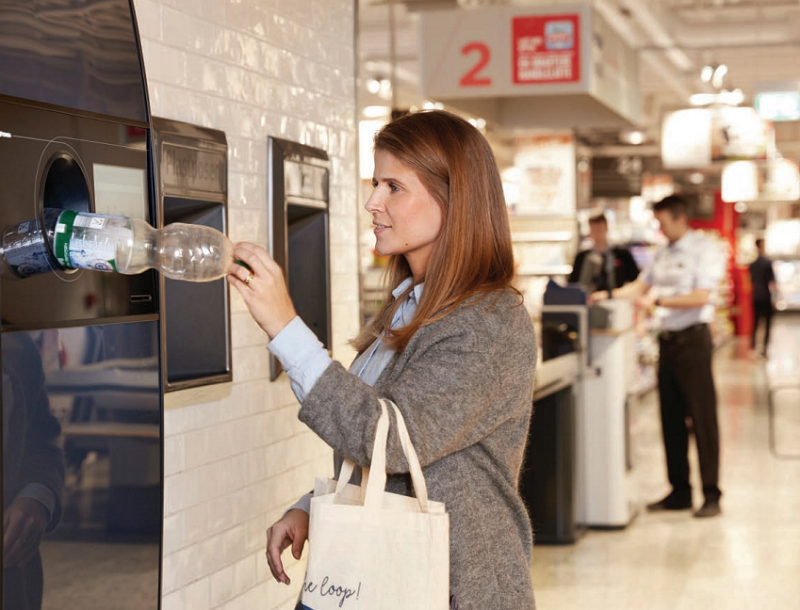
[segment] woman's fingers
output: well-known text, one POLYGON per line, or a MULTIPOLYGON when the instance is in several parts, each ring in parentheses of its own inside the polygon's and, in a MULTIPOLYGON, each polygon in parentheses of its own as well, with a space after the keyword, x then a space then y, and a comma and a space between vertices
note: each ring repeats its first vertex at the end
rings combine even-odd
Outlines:
POLYGON ((293 537, 292 544, 292 554, 295 559, 299 560, 301 559, 306 537, 297 534, 293 537))
POLYGON ((287 547, 292 546, 292 555, 299 560, 305 543, 308 537, 308 513, 299 509, 291 509, 284 517, 267 530, 267 558, 271 573, 277 581, 288 585, 291 581, 285 571, 281 558, 281 554, 287 547))
POLYGON ((259 325, 272 339, 297 315, 280 267, 261 246, 245 242, 237 243, 234 249, 234 257, 248 266, 232 264, 229 269, 228 282, 235 287, 243 298, 252 316, 259 325))
POLYGON ((269 255, 265 249, 260 246, 246 242, 240 242, 235 245, 234 257, 237 262, 229 266, 229 273, 237 280, 243 283, 248 287, 254 288, 258 285, 262 289, 271 291, 285 289, 285 282, 281 268, 269 255))
POLYGON ((289 585, 291 581, 285 573, 282 561, 280 556, 282 551, 291 541, 288 537, 288 532, 278 524, 267 530, 267 558, 271 573, 276 581, 289 585))
POLYGON ((254 273, 259 274, 268 273, 272 275, 283 275, 280 266, 270 257, 268 253, 263 247, 247 242, 238 242, 234 248, 234 257, 246 263, 254 273))

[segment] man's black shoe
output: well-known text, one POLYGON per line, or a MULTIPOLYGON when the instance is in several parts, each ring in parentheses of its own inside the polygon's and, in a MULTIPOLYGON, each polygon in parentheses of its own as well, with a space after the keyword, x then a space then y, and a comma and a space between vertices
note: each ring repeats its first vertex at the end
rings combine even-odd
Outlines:
POLYGON ((701 518, 712 517, 721 514, 721 509, 720 505, 719 500, 715 499, 706 499, 702 507, 694 513, 694 517, 701 518))
POLYGON ((692 508, 692 503, 691 496, 687 496, 682 494, 677 494, 674 491, 661 500, 646 505, 648 512, 671 511, 687 510, 692 508))

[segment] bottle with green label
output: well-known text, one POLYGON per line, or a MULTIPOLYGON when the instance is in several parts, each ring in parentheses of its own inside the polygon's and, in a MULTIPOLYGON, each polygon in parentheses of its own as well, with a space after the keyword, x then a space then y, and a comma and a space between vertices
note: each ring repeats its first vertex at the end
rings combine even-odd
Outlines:
POLYGON ((62 211, 58 219, 51 241, 56 259, 61 266, 68 269, 80 268, 129 274, 138 274, 152 267, 171 279, 200 282, 211 281, 224 277, 233 258, 233 245, 225 235, 216 229, 200 225, 173 223, 157 230, 142 219, 71 211, 62 211))
POLYGON ((0 272, 3 277, 11 279, 22 279, 47 272, 59 269, 58 265, 53 258, 47 245, 48 235, 52 235, 60 213, 57 209, 45 208, 42 217, 28 220, 4 227, 2 234, 2 241, 0 245, 0 272))

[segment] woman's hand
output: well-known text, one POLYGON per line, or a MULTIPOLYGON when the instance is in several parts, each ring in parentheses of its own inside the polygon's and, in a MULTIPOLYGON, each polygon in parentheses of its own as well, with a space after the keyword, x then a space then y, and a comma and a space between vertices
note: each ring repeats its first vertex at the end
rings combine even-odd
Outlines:
POLYGON ((246 242, 239 242, 234 249, 234 258, 245 263, 249 268, 236 264, 230 266, 227 280, 242 296, 253 318, 272 340, 296 315, 281 269, 262 247, 246 242))
POLYGON ((3 557, 3 566, 8 567, 16 565, 22 565, 32 558, 39 549, 39 545, 46 529, 49 517, 45 508, 38 500, 26 497, 17 498, 6 508, 4 516, 3 557))
POLYGON ((291 544, 293 558, 300 560, 303 548, 308 537, 309 521, 309 514, 300 509, 292 509, 271 527, 267 531, 267 542, 266 553, 269 566, 273 577, 279 582, 289 585, 291 581, 285 572, 281 558, 281 553, 291 544))

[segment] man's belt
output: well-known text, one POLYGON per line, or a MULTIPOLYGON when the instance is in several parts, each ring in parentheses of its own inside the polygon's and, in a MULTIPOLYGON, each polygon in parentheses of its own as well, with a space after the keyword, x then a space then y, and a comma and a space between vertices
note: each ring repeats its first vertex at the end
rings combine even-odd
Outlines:
POLYGON ((660 332, 658 336, 660 340, 667 341, 671 341, 697 332, 707 328, 707 323, 698 323, 679 330, 665 330, 660 332))

